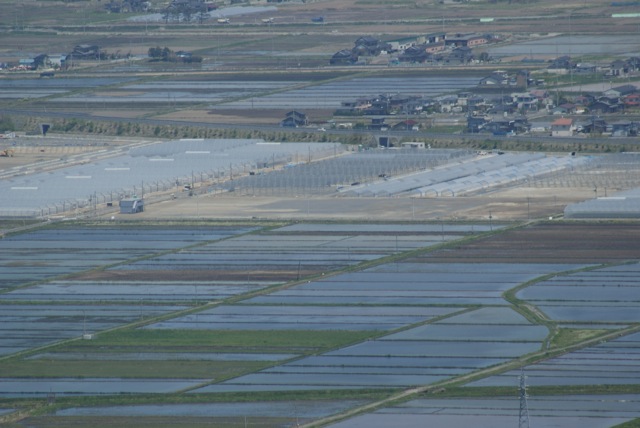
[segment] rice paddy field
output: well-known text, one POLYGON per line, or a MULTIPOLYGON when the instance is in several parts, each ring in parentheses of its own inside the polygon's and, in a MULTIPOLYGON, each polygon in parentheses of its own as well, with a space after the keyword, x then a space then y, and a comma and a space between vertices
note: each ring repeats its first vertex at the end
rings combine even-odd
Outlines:
MULTIPOLYGON (((640 427, 638 350, 640 346, 638 224, 621 222, 535 222, 499 224, 500 215, 487 209, 489 223, 420 223, 410 206, 411 222, 394 223, 395 211, 388 209, 388 222, 368 223, 348 212, 348 197, 326 209, 353 221, 318 223, 288 220, 298 211, 311 220, 309 199, 302 197, 294 209, 273 201, 273 211, 288 216, 279 223, 248 220, 244 223, 200 221, 196 198, 195 217, 154 224, 133 221, 57 222, 0 236, 0 425, 10 427, 310 427, 510 427, 520 421, 519 375, 526 374, 530 427, 640 427)), ((303 109, 314 124, 324 122, 343 102, 384 93, 407 93, 432 97, 470 88, 496 68, 521 68, 523 56, 538 62, 562 55, 605 64, 634 54, 639 42, 636 18, 626 15, 635 2, 568 1, 513 2, 508 8, 485 2, 339 0, 292 2, 232 16, 229 24, 219 25, 215 16, 198 23, 152 21, 149 15, 105 13, 103 2, 0 1, 0 26, 3 30, 2 62, 14 62, 43 53, 66 53, 78 44, 99 44, 103 52, 118 53, 122 59, 80 62, 50 78, 6 72, 0 80, 0 98, 8 109, 33 117, 55 115, 71 126, 78 120, 168 120, 180 123, 278 125, 288 110, 303 109), (353 67, 328 67, 332 53, 351 48, 358 37, 371 34, 385 41, 440 31, 450 34, 472 32, 497 34, 505 42, 486 49, 503 63, 482 69, 389 64, 390 55, 353 67), (148 61, 147 52, 153 46, 192 51, 204 61, 190 65, 148 61)), ((608 175, 575 170, 565 181, 600 188, 608 175)), ((71 147, 41 147, 53 158, 71 153, 71 147)), ((630 168, 619 173, 630 188, 636 184, 630 168)), ((547 185, 563 187, 564 177, 547 176, 547 185)), ((454 218, 448 206, 432 218, 454 218)))
POLYGON ((548 222, 522 225, 387 223, 158 224, 139 227, 131 223, 77 224, 70 221, 7 236, 0 241, 2 287, 0 299, 0 422, 16 427, 101 426, 339 427, 512 426, 519 420, 518 377, 524 369, 529 389, 529 415, 532 426, 611 427, 640 418, 637 404, 640 331, 637 316, 637 242, 640 230, 635 224, 613 223, 548 222))

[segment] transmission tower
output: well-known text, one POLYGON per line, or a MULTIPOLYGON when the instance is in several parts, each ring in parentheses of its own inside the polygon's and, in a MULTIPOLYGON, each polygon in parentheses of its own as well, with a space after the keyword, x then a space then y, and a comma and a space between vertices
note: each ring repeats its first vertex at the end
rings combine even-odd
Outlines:
POLYGON ((529 428, 529 418, 527 400, 526 381, 526 377, 524 374, 524 369, 522 369, 519 378, 519 395, 520 399, 519 414, 519 428, 529 428))

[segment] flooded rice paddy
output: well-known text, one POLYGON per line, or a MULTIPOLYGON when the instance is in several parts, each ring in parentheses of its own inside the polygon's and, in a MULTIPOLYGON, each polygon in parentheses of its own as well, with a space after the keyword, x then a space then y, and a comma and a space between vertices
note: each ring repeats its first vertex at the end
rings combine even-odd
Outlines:
MULTIPOLYGON (((636 384, 640 378, 640 333, 636 333, 576 351, 529 366, 524 368, 529 386, 541 386, 598 385, 623 385, 636 384)), ((468 386, 505 386, 520 374, 515 371, 510 371, 503 374, 490 377, 469 384, 468 386)))
MULTIPOLYGON (((6 398, 191 392, 189 396, 226 393, 342 391, 357 397, 358 391, 401 389, 447 381, 542 350, 551 330, 533 322, 513 307, 503 294, 532 280, 516 297, 539 308, 562 327, 596 328, 598 324, 623 327, 634 321, 632 314, 637 304, 637 263, 596 268, 592 257, 542 263, 524 257, 503 262, 444 261, 414 252, 487 231, 486 225, 356 225, 299 223, 269 230, 252 227, 188 227, 184 228, 66 227, 33 231, 1 240, 3 291, 0 295, 0 354, 14 357, 1 363, 0 396, 6 398), (383 258, 406 252, 407 256, 385 262, 383 258), (89 340, 78 340, 85 334, 97 335, 89 340), (579 318, 563 308, 574 308, 579 318)), ((525 368, 529 385, 636 385, 639 372, 640 332, 545 360, 525 368)), ((173 416, 273 418, 273 427, 296 418, 306 422, 364 404, 356 398, 319 404, 315 401, 280 402, 224 403, 219 406, 197 405, 74 407, 57 411, 51 418, 173 416)), ((511 420, 517 401, 495 397, 485 402, 470 400, 418 400, 359 416, 334 426, 415 426, 421 420, 437 426, 463 426, 471 421, 499 426, 511 420)), ((536 397, 530 411, 539 426, 572 426, 599 427, 636 417, 621 397, 597 401, 602 413, 597 418, 585 410, 595 399, 588 395, 579 399, 562 397, 564 408, 543 397, 536 397)), ((516 386, 518 370, 471 382, 468 386, 516 386)), ((487 239, 498 255, 513 232, 507 231, 487 239)), ((454 255, 458 246, 436 250, 454 255)))
MULTIPOLYGON (((475 427, 482 428, 506 428, 517 426, 519 419, 519 402, 516 394, 512 396, 485 398, 445 399, 426 399, 414 400, 350 419, 344 422, 328 425, 332 428, 383 428, 391 426, 402 428, 416 428, 426 426, 433 426, 457 428, 475 427)), ((528 402, 528 413, 531 426, 546 428, 560 427, 567 428, 608 428, 640 416, 638 409, 638 395, 585 395, 543 396, 529 397, 528 402)), ((518 385, 514 377, 513 382, 514 389, 518 385)))

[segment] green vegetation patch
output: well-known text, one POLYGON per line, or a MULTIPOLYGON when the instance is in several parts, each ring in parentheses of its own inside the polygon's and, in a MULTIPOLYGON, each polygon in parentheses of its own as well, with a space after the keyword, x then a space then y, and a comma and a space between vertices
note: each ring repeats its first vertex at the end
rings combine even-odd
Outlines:
POLYGON ((143 427, 164 428, 174 427, 189 428, 237 428, 241 427, 262 428, 270 428, 288 426, 296 426, 296 418, 258 417, 246 417, 242 416, 232 417, 152 416, 138 416, 134 417, 116 416, 40 416, 25 420, 28 426, 49 427, 75 427, 110 428, 116 427, 127 428, 139 428, 143 427))
POLYGON ((64 350, 71 350, 75 351, 90 350, 94 352, 119 352, 136 351, 141 348, 146 352, 176 350, 187 351, 266 353, 305 353, 329 349, 360 341, 372 336, 372 332, 354 331, 304 331, 292 330, 278 331, 274 330, 260 331, 249 330, 237 331, 160 330, 129 330, 102 334, 90 341, 75 342, 66 346, 64 350))
POLYGON ((640 419, 636 419, 634 420, 617 425, 614 426, 614 428, 640 428, 640 419))
MULTIPOLYGON (((553 396, 580 395, 623 394, 636 394, 640 393, 640 385, 626 385, 571 385, 549 386, 529 386, 527 389, 529 396, 553 396)), ((517 396, 518 392, 518 387, 515 380, 512 387, 497 386, 491 387, 474 387, 458 386, 435 389, 424 393, 420 398, 431 398, 435 399, 446 398, 500 397, 505 396, 517 396)))
POLYGON ((141 360, 137 361, 91 360, 59 360, 37 359, 39 360, 6 361, 0 364, 0 377, 38 378, 59 377, 82 378, 181 378, 209 379, 222 380, 269 366, 271 362, 233 361, 196 361, 174 360, 157 361, 141 360))
POLYGON ((560 328, 552 339, 551 346, 561 348, 582 342, 606 333, 611 332, 611 330, 599 329, 586 329, 564 328, 560 328))

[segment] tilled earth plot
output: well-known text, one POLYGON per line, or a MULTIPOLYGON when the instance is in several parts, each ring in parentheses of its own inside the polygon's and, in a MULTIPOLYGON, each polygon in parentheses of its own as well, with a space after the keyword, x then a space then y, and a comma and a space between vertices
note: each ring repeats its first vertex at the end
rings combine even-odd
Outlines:
POLYGON ((497 236, 484 238, 456 248, 455 251, 446 250, 429 253, 420 261, 436 262, 477 263, 496 262, 511 263, 613 263, 639 259, 638 240, 640 236, 640 225, 630 223, 626 224, 603 224, 551 222, 521 229, 497 236))

